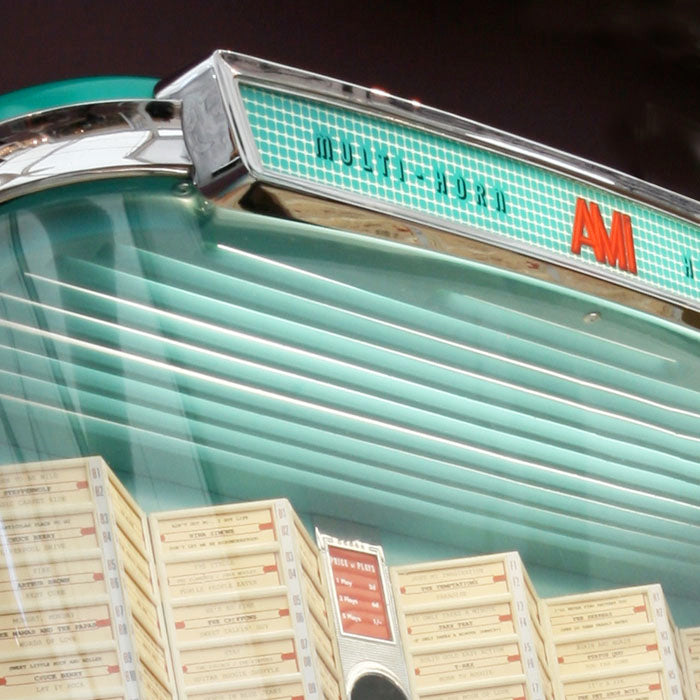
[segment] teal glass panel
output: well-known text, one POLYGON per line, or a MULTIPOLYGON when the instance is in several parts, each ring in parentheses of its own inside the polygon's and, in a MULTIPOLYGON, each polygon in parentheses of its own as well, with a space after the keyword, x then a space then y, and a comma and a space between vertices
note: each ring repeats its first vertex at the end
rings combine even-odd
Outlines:
POLYGON ((153 78, 139 77, 115 77, 82 78, 63 81, 23 89, 0 96, 0 121, 13 118, 36 111, 66 106, 79 103, 112 100, 147 99, 152 97, 157 80, 153 78))
POLYGON ((544 253, 559 261, 616 277, 622 284, 639 285, 700 304, 700 226, 604 188, 586 182, 488 149, 471 145, 402 123, 399 119, 375 116, 344 106, 339 106, 273 89, 240 83, 239 88, 263 174, 293 179, 300 186, 321 185, 341 198, 362 199, 367 206, 394 207, 427 221, 452 225, 462 232, 476 232, 501 244, 524 248, 529 255, 544 253), (580 214, 583 223, 575 237, 575 222, 580 214))
POLYGON ((147 510, 287 496, 310 524, 320 517, 351 521, 379 530, 390 564, 519 549, 541 596, 661 581, 679 625, 700 625, 700 472, 700 357, 697 331, 619 305, 473 262, 345 232, 217 208, 175 178, 136 178, 76 185, 19 198, 0 210, 0 463, 101 454, 147 510))

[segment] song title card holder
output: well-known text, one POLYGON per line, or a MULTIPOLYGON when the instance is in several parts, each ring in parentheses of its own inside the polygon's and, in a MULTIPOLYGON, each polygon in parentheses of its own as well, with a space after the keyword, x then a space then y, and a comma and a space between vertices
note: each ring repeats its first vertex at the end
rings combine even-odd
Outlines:
POLYGON ((569 700, 612 700, 622 695, 633 696, 639 700, 683 700, 682 652, 677 643, 676 631, 660 585, 652 585, 601 591, 541 600, 541 612, 547 635, 557 697, 569 700))
POLYGON ((544 638, 540 623, 537 597, 518 554, 510 553, 433 562, 390 568, 402 637, 412 675, 413 697, 429 700, 518 700, 552 699, 553 692, 546 661, 544 638))
POLYGON ((335 632, 329 614, 327 587, 319 562, 318 550, 287 501, 283 499, 157 513, 150 516, 151 530, 179 697, 200 700, 258 700, 342 699, 335 632))
POLYGON ((0 510, 5 537, 0 558, 0 699, 14 700, 49 697, 53 700, 107 698, 171 700, 173 683, 145 516, 101 457, 6 465, 0 471, 0 510))
POLYGON ((684 670, 687 692, 689 700, 700 700, 700 627, 688 628, 679 630, 679 644, 682 650, 684 670))

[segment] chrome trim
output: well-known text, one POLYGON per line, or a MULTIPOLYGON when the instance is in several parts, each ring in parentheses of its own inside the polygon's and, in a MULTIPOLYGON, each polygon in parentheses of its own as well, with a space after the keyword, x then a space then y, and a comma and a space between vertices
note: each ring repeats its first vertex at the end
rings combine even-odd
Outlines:
POLYGON ((354 687, 356 683, 366 676, 378 675, 383 677, 392 683, 399 691, 403 693, 405 698, 410 698, 410 688, 404 688, 399 677, 393 672, 375 661, 361 661, 351 668, 347 675, 345 691, 348 698, 350 698, 354 687))
POLYGON ((191 161, 186 150, 182 133, 179 103, 159 100, 131 100, 81 104, 34 113, 0 123, 0 202, 25 194, 50 187, 92 179, 140 174, 171 174, 185 176, 191 171, 191 161))
MULTIPOLYGON (((295 96, 320 99, 327 104, 352 109, 421 129, 540 167, 585 184, 601 188, 684 219, 695 225, 700 224, 700 203, 620 172, 449 113, 438 110, 376 90, 362 87, 233 52, 219 51, 155 93, 161 99, 183 99, 183 129, 188 142, 207 140, 206 122, 186 117, 197 108, 189 109, 188 102, 202 103, 208 93, 201 93, 197 87, 218 85, 228 121, 228 131, 219 128, 220 140, 217 145, 209 141, 208 151, 225 154, 213 163, 192 152, 196 184, 209 195, 223 201, 233 189, 254 180, 277 188, 291 190, 366 210, 370 215, 379 212, 412 225, 425 226, 464 237, 603 280, 609 284, 634 290, 640 295, 669 302, 673 308, 689 309, 694 318, 700 311, 700 303, 629 277, 623 278, 614 271, 575 260, 464 224, 455 223, 424 213, 413 213, 405 207, 386 202, 379 202, 360 194, 348 192, 340 195, 336 188, 289 175, 272 172, 263 168, 238 87, 238 81, 270 88, 295 96)), ((316 220, 323 225, 333 225, 323 220, 316 220)))
MULTIPOLYGON (((155 92, 158 99, 181 99, 185 102, 195 95, 202 98, 193 85, 203 85, 202 75, 206 74, 208 80, 221 86, 226 107, 244 164, 255 178, 260 176, 262 167, 255 156, 257 150, 245 119, 241 119, 245 112, 234 82, 243 77, 263 86, 272 87, 299 96, 314 96, 341 107, 351 106, 363 112, 396 119, 409 126, 418 126, 440 135, 465 141, 485 149, 543 167, 584 182, 611 190, 700 224, 700 202, 613 169, 511 134, 457 115, 426 106, 416 101, 393 96, 381 90, 368 88, 230 51, 218 50, 209 58, 155 92)), ((198 184, 205 187, 212 185, 217 177, 215 170, 206 171, 204 164, 193 156, 198 184)), ((193 139, 195 130, 202 134, 201 126, 183 116, 186 138, 193 139)), ((234 151, 236 141, 230 138, 234 151)))
POLYGON ((184 137, 188 152, 195 167, 194 181, 204 192, 213 180, 222 180, 229 170, 238 160, 238 149, 227 118, 226 109, 214 55, 171 83, 157 94, 158 99, 177 99, 181 106, 184 137))
MULTIPOLYGON (((394 599, 390 573, 383 550, 381 545, 357 539, 352 540, 322 531, 316 526, 315 535, 326 579, 329 583, 331 609, 336 628, 336 637, 346 693, 349 697, 352 686, 367 669, 367 659, 371 657, 374 671, 389 678, 406 696, 410 698, 410 685, 395 600, 394 599), (387 640, 372 638, 344 631, 329 547, 334 547, 371 555, 376 557, 380 569, 378 573, 386 608, 387 620, 392 639, 387 640)), ((324 519, 335 531, 341 522, 329 523, 324 519)))

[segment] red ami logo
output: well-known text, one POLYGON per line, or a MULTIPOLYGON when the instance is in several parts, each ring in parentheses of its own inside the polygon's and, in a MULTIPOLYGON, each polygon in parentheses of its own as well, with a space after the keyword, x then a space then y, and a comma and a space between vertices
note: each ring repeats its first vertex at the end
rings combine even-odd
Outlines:
POLYGON ((580 255, 582 245, 590 246, 593 250, 596 260, 602 263, 606 262, 612 266, 637 275, 637 270, 631 221, 630 217, 617 211, 613 211, 609 235, 603 220, 598 205, 593 202, 589 205, 583 198, 577 198, 571 245, 572 252, 580 255))

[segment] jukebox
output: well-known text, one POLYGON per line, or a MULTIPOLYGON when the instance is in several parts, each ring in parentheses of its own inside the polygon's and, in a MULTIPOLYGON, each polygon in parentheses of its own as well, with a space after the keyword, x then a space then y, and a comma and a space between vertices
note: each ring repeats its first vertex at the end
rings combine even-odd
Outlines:
POLYGON ((700 204, 606 168, 392 95, 221 50, 166 84, 129 80, 75 82, 0 98, 0 416, 0 698, 344 699, 405 698, 466 700, 634 698, 698 700, 700 686, 700 204))

